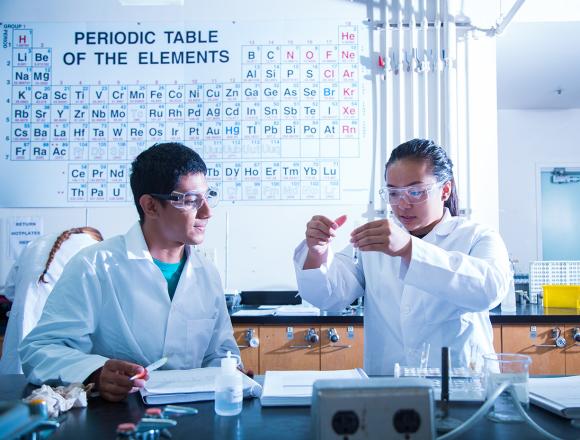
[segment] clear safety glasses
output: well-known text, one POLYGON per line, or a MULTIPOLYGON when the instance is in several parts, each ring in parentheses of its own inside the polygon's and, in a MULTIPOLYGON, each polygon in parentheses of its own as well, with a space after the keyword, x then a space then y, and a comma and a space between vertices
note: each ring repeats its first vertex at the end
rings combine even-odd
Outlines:
POLYGON ((218 205, 219 197, 218 189, 210 188, 206 192, 196 191, 189 191, 185 193, 174 191, 170 194, 150 194, 151 196, 161 200, 168 200, 175 208, 183 210, 199 210, 205 201, 209 207, 213 208, 218 205))
POLYGON ((433 183, 429 183, 397 188, 393 187, 384 187, 379 190, 381 197, 392 206, 398 206, 403 198, 407 204, 419 204, 427 201, 430 196, 437 188, 441 187, 443 182, 435 182, 433 183))

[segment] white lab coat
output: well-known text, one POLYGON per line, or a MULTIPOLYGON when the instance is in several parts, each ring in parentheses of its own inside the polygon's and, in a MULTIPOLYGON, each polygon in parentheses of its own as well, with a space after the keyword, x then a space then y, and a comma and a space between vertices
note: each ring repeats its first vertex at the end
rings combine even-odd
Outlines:
POLYGON ((364 368, 371 375, 392 374, 395 361, 405 366, 411 362, 409 350, 421 350, 424 341, 430 344, 429 367, 440 367, 442 345, 450 347, 453 367, 465 367, 469 365, 471 351, 481 354, 493 352, 493 335, 488 311, 499 304, 507 292, 511 274, 507 250, 499 234, 483 226, 459 217, 453 217, 447 209, 443 218, 423 240, 412 236, 412 257, 408 267, 397 257, 392 257, 380 252, 359 252, 359 264, 354 265, 351 246, 336 254, 330 253, 326 264, 318 269, 302 270, 308 250, 304 241, 295 251, 294 260, 300 296, 324 310, 339 310, 350 304, 354 299, 364 294, 365 299, 364 334, 364 368))
POLYGON ((38 322, 47 299, 68 261, 80 250, 97 242, 91 236, 84 234, 73 234, 64 242, 56 253, 54 258, 45 277, 47 283, 37 282, 44 269, 50 252, 53 245, 60 234, 49 234, 30 242, 13 265, 8 275, 4 288, 0 291, 13 302, 5 335, 0 364, 0 374, 22 374, 22 369, 18 353, 18 348, 22 340, 38 322))
POLYGON ((63 383, 82 382, 109 359, 125 360, 145 366, 165 355, 170 357, 164 369, 187 369, 218 365, 220 357, 225 357, 228 350, 239 355, 226 305, 220 278, 216 268, 192 246, 186 246, 187 259, 172 302, 169 296, 166 281, 158 267, 154 263, 145 241, 140 225, 136 224, 126 235, 113 237, 79 253, 72 259, 48 300, 38 325, 21 344, 20 353, 24 372, 31 383, 39 384, 48 382, 63 383))

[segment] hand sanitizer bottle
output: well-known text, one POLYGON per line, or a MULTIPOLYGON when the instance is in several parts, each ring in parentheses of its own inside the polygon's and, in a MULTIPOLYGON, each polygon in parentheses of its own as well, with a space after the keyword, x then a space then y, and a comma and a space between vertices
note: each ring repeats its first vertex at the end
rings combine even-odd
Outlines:
POLYGON ((237 415, 241 412, 243 403, 243 382, 242 373, 237 370, 238 361, 228 350, 227 357, 221 359, 221 370, 215 381, 215 411, 218 415, 225 416, 233 416, 237 415))

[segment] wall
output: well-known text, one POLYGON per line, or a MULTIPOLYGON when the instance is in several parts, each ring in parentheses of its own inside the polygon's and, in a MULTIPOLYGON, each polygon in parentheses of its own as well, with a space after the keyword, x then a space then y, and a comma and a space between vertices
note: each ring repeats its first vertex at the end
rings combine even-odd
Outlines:
POLYGON ((530 262, 539 259, 538 250, 537 191, 538 167, 560 165, 579 166, 580 156, 577 140, 580 121, 580 109, 551 111, 543 110, 498 110, 499 182, 500 191, 499 198, 500 230, 511 254, 520 261, 519 268, 527 272, 530 262))
MULTIPOLYGON (((306 221, 314 214, 322 213, 332 218, 346 212, 351 219, 358 218, 369 209, 367 205, 336 206, 294 205, 275 206, 222 204, 214 212, 214 217, 208 229, 205 247, 210 249, 227 287, 243 289, 274 288, 295 288, 295 283, 291 259, 293 248, 303 237, 306 221)), ((376 9, 391 2, 324 0, 313 2, 306 0, 277 5, 276 10, 272 11, 272 2, 261 0, 239 2, 227 0, 214 1, 210 3, 187 1, 184 7, 123 8, 116 0, 83 3, 81 8, 78 1, 64 0, 49 2, 34 0, 24 0, 16 2, 1 2, 0 15, 4 22, 52 21, 61 22, 93 22, 134 21, 175 22, 232 18, 241 19, 267 19, 273 16, 289 19, 355 19, 359 17, 380 16, 376 9)), ((473 45, 469 68, 474 74, 474 81, 469 84, 469 104, 473 111, 468 124, 475 135, 469 139, 475 149, 469 166, 470 180, 469 192, 474 200, 471 206, 475 218, 497 227, 497 192, 495 184, 497 177, 495 114, 495 42, 481 40, 473 45), (481 164, 485 165, 486 173, 481 173, 481 164)), ((38 215, 44 217, 46 234, 85 223, 100 228, 106 237, 125 232, 137 218, 134 208, 127 206, 111 208, 6 209, 0 209, 0 222, 4 225, 7 217, 23 215, 38 215)), ((7 258, 6 231, 0 235, 0 281, 4 278, 12 262, 7 258)), ((350 225, 346 224, 336 241, 339 248, 347 243, 350 225)), ((32 177, 28 191, 35 191, 32 177)), ((378 137, 385 135, 379 130, 378 137)))

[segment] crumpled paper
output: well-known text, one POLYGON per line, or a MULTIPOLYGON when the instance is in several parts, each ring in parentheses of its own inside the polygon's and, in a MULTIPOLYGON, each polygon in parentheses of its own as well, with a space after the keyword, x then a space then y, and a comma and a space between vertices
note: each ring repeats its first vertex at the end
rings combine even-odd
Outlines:
POLYGON ((34 390, 29 396, 23 399, 26 403, 36 399, 41 399, 45 401, 47 405, 48 413, 49 417, 58 417, 61 412, 65 412, 74 407, 87 407, 87 392, 93 387, 87 387, 78 383, 65 386, 52 387, 48 385, 43 385, 39 388, 34 390))

